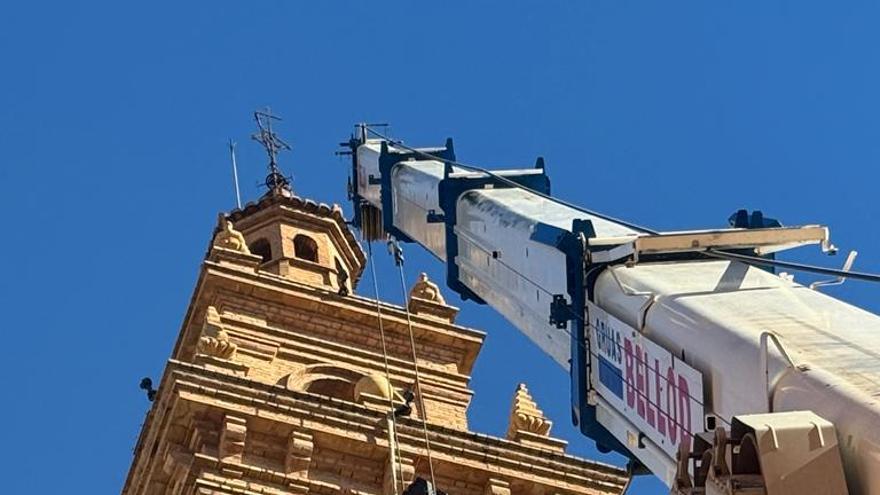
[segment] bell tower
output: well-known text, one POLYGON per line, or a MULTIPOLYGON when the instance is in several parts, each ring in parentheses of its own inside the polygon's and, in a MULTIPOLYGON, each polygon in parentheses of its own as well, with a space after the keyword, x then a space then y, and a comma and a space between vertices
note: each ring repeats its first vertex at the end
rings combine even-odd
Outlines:
POLYGON ((288 189, 270 191, 259 201, 229 214, 226 221, 234 226, 242 235, 250 253, 260 258, 259 269, 296 282, 321 287, 344 295, 352 292, 363 270, 365 258, 362 249, 345 223, 340 207, 336 205, 330 206, 294 196, 288 189))
POLYGON ((228 213, 220 214, 173 351, 151 403, 122 493, 126 495, 185 494, 222 495, 401 495, 405 493, 465 495, 582 495, 620 493, 628 480, 623 469, 566 455, 566 442, 550 437, 550 423, 523 385, 516 390, 509 414, 499 405, 499 422, 510 422, 506 439, 471 432, 466 414, 471 401, 470 375, 486 334, 455 323, 458 310, 446 302, 439 287, 421 274, 403 305, 380 301, 355 294, 366 259, 339 208, 296 196, 274 166, 267 180, 268 192, 257 201, 228 213))

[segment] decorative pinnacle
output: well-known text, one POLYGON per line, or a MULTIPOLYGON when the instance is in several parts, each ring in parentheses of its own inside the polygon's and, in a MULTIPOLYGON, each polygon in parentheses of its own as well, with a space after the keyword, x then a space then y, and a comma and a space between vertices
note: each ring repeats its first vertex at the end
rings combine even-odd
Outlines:
POLYGON ((255 111, 254 116, 259 132, 255 133, 250 137, 261 144, 262 144, 266 151, 269 158, 269 162, 268 166, 269 172, 265 180, 265 184, 271 194, 290 195, 290 183, 287 177, 282 174, 277 161, 278 153, 283 150, 291 150, 291 147, 284 141, 272 130, 272 121, 281 121, 281 118, 272 114, 271 109, 267 107, 264 111, 255 111))
POLYGON ((511 408, 509 428, 507 434, 508 439, 514 439, 519 431, 523 431, 533 434, 543 436, 548 436, 552 423, 538 407, 536 403, 530 394, 525 384, 520 383, 517 388, 514 395, 511 408))

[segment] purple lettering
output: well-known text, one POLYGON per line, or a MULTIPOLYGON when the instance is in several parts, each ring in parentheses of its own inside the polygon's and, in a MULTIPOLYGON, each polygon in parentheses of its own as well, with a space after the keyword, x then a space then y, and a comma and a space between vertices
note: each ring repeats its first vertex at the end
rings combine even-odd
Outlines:
POLYGON ((654 395, 658 413, 657 418, 657 428, 661 436, 665 436, 666 430, 666 424, 667 418, 663 411, 663 407, 661 401, 661 377, 659 367, 659 360, 655 359, 654 373, 655 383, 654 395))
POLYGON ((637 412, 640 417, 644 419, 645 417, 645 379, 644 370, 645 364, 643 358, 643 354, 640 346, 636 344, 635 351, 637 357, 636 368, 636 380, 638 393, 637 402, 637 412))
POLYGON ((631 408, 634 406, 635 400, 635 395, 633 386, 634 382, 633 371, 633 351, 631 341, 628 339, 624 339, 625 345, 624 344, 625 362, 625 374, 626 394, 627 406, 631 408))
POLYGON ((676 402, 677 404, 677 397, 674 372, 672 367, 669 367, 666 374, 667 384, 667 392, 666 396, 667 400, 668 428, 667 437, 674 445, 678 439, 678 433, 677 424, 678 416, 676 402))
POLYGON ((692 429, 692 425, 690 424, 691 414, 691 409, 688 383, 683 376, 678 376, 678 414, 681 425, 680 434, 681 442, 689 442, 690 438, 690 433, 692 429))

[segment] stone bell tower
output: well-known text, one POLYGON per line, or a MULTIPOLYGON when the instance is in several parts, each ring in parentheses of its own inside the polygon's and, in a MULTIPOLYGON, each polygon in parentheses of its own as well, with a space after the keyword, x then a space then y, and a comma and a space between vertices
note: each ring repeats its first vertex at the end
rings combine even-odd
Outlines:
MULTIPOLYGON (((423 275, 416 281, 405 307, 356 295, 357 283, 365 264, 365 255, 338 208, 294 196, 286 186, 271 189, 262 199, 219 217, 173 351, 140 434, 122 494, 129 495, 178 494, 313 494, 402 495, 408 486, 417 492, 418 480, 434 481, 437 489, 451 495, 561 495, 620 493, 628 479, 622 469, 566 455, 564 442, 550 436, 551 424, 522 385, 515 391, 506 439, 477 434, 468 429, 467 410, 473 393, 469 386, 470 374, 485 337, 482 332, 455 324, 458 309, 447 304, 436 284, 423 275), (413 349, 420 377, 417 388, 413 349)), ((499 405, 499 420, 505 416, 504 405, 499 405)))

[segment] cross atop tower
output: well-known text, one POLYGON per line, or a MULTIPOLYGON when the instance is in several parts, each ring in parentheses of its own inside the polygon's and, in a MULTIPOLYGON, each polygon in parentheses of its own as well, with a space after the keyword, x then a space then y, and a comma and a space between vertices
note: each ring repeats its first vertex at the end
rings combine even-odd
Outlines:
POLYGON ((266 151, 269 158, 269 173, 265 180, 265 184, 271 194, 290 193, 290 186, 289 179, 282 174, 277 162, 278 153, 283 150, 291 150, 291 146, 284 141, 272 130, 272 121, 281 121, 281 118, 272 114, 270 108, 266 107, 265 111, 255 111, 254 116, 259 132, 255 133, 250 137, 261 144, 262 144, 266 151))

